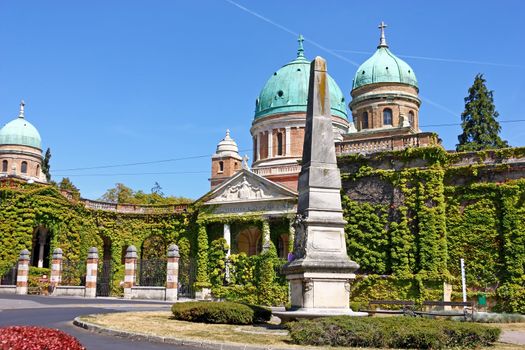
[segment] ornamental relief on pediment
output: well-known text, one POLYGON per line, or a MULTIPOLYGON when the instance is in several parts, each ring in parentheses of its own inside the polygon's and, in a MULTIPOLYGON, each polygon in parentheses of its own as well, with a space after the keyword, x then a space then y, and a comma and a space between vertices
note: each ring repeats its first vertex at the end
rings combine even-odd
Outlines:
POLYGON ((253 200, 271 198, 275 197, 273 196, 263 183, 259 183, 255 184, 250 182, 244 175, 241 181, 233 184, 224 189, 225 190, 207 203, 218 203, 231 201, 244 200, 253 200))

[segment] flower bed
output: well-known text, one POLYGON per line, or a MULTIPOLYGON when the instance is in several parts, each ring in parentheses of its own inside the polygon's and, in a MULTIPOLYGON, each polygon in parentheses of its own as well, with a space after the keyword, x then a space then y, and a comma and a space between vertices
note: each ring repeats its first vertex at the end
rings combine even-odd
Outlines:
POLYGON ((0 349, 13 349, 36 350, 85 350, 81 343, 74 337, 60 330, 33 326, 12 326, 8 327, 0 328, 0 349))

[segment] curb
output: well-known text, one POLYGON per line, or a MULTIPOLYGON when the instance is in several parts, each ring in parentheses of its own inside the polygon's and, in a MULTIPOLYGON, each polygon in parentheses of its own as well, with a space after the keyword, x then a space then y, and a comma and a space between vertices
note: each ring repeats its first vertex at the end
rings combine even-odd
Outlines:
POLYGON ((196 347, 207 349, 232 350, 289 350, 294 348, 283 348, 267 346, 250 345, 246 345, 230 343, 225 343, 210 341, 202 341, 171 337, 165 337, 125 331, 115 330, 80 320, 80 317, 76 317, 73 321, 73 324, 78 327, 85 329, 89 331, 112 336, 116 336, 133 340, 153 342, 196 347))

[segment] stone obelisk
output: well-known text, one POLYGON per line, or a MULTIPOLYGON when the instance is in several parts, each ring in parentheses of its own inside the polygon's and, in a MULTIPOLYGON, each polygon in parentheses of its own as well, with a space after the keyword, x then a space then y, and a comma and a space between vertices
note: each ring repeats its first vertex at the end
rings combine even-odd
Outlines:
POLYGON ((285 266, 286 278, 290 281, 292 310, 296 310, 296 314, 355 314, 349 307, 350 282, 355 278, 354 272, 360 267, 347 256, 344 228, 346 222, 343 218, 340 193, 341 187, 341 179, 336 160, 331 114, 330 97, 326 61, 320 57, 311 62, 306 123, 302 164, 298 186, 299 195, 294 246, 294 259, 285 266))

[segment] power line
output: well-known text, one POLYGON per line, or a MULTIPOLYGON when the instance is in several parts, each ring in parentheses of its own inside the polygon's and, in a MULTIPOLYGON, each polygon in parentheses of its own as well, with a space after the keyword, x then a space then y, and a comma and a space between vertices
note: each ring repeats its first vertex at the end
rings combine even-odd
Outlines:
MULTIPOLYGON (((213 154, 205 154, 203 155, 198 155, 183 157, 159 160, 138 162, 107 165, 92 166, 88 167, 71 168, 54 170, 55 171, 77 171, 101 169, 125 167, 141 165, 146 165, 164 163, 180 161, 203 158, 211 158, 213 154)), ((67 176, 71 177, 76 176, 105 176, 148 175, 177 174, 181 174, 202 173, 200 170, 195 172, 162 172, 140 173, 130 173, 108 174, 83 174, 85 175, 77 174, 58 174, 54 176, 67 176)), ((442 124, 434 124, 420 125, 420 127, 444 127, 461 126, 461 123, 444 123, 442 124)), ((511 120, 499 120, 498 122, 503 124, 508 123, 518 123, 525 122, 525 119, 515 119, 511 120)), ((248 152, 253 152, 253 148, 242 149, 237 152, 241 153, 248 152)), ((302 140, 290 143, 291 146, 295 145, 302 144, 302 140)), ((287 146, 283 143, 283 147, 287 146)))
POLYGON ((130 173, 105 173, 85 174, 54 174, 54 176, 63 177, 87 177, 108 176, 125 176, 148 175, 161 175, 184 174, 197 174, 210 173, 210 171, 181 171, 179 172, 152 172, 130 173))

